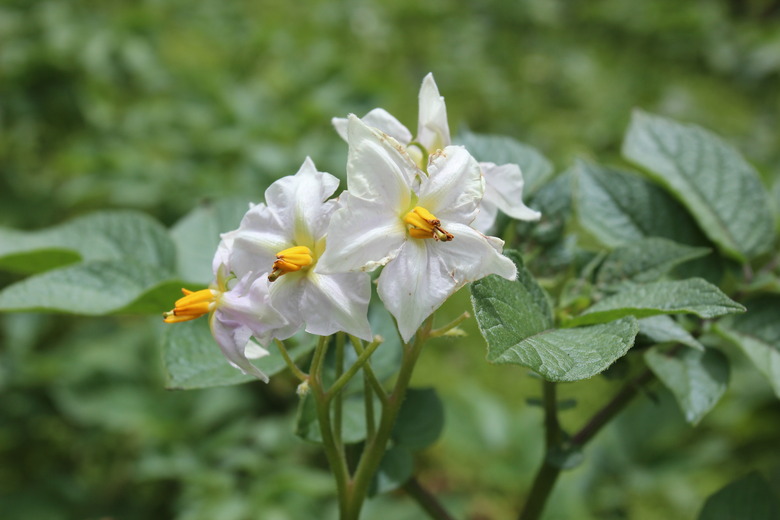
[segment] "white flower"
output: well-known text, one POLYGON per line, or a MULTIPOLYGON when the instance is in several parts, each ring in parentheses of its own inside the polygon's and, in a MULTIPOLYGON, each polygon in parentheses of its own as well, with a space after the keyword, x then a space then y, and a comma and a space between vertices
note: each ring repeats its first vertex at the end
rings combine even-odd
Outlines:
POLYGON ((270 282, 270 303, 287 319, 288 325, 272 332, 274 337, 284 339, 291 336, 303 325, 308 333, 325 336, 342 330, 366 340, 373 338, 366 314, 370 297, 370 278, 364 273, 322 274, 317 264, 326 247, 326 234, 331 214, 338 208, 338 200, 328 200, 338 187, 339 179, 327 173, 318 172, 313 162, 308 157, 297 173, 274 182, 265 192, 265 204, 254 205, 245 215, 238 230, 223 235, 223 240, 227 245, 230 267, 237 273, 252 272, 264 274, 270 282))
POLYGON ((164 314, 166 323, 177 323, 194 319, 209 313, 209 324, 213 335, 224 355, 233 366, 268 383, 268 377, 248 360, 269 355, 267 350, 251 341, 252 336, 263 344, 267 344, 273 331, 287 323, 280 313, 269 304, 268 280, 254 277, 252 272, 247 272, 239 281, 229 274, 227 266, 221 263, 215 270, 216 280, 209 288, 194 292, 182 289, 185 296, 176 301, 174 309, 164 314))
POLYGON ((504 242, 494 237, 487 237, 469 226, 477 212, 484 188, 478 164, 462 146, 448 146, 431 156, 425 173, 418 169, 403 147, 391 137, 373 129, 354 116, 350 116, 348 126, 349 154, 347 168, 349 194, 342 207, 333 215, 328 235, 328 248, 319 261, 322 272, 369 270, 385 265, 378 281, 378 294, 396 319, 403 341, 408 341, 422 322, 451 295, 468 282, 494 273, 513 280, 517 270, 510 260, 500 254, 504 242))
MULTIPOLYGON (((444 99, 440 94, 432 74, 428 73, 423 80, 419 93, 418 130, 416 138, 412 138, 411 132, 393 116, 381 108, 374 109, 361 119, 364 123, 392 137, 406 148, 409 155, 421 168, 425 168, 428 155, 433 153, 450 145, 451 141, 444 99)), ((511 164, 497 166, 492 163, 479 163, 485 179, 486 187, 479 214, 472 224, 476 229, 486 232, 493 226, 498 209, 515 219, 524 220, 538 220, 542 215, 538 212, 530 209, 522 202, 523 177, 519 165, 511 164)), ((347 141, 347 118, 333 118, 332 123, 341 137, 347 141)))

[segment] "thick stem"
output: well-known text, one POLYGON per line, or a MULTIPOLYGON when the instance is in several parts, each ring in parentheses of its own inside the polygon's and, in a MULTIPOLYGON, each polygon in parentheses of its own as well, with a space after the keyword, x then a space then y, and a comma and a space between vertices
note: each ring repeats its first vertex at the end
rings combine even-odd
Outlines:
MULTIPOLYGON (((340 391, 332 397, 335 399, 334 406, 334 415, 333 419, 334 425, 333 430, 335 438, 343 450, 342 436, 343 396, 340 391)), ((344 369, 344 343, 345 337, 343 332, 338 332, 336 336, 336 343, 335 376, 337 380, 342 376, 344 369)))
POLYGON ((423 510, 427 513, 429 517, 435 520, 455 520, 444 508, 437 498, 421 485, 415 477, 411 477, 403 486, 403 490, 419 504, 423 510))
POLYGON ((349 512, 345 519, 357 519, 367 494, 370 483, 383 457, 397 417, 404 399, 417 360, 425 342, 429 337, 433 316, 430 316, 418 330, 414 341, 411 345, 405 344, 401 367, 396 382, 383 407, 375 437, 371 440, 366 442, 363 453, 354 474, 352 492, 350 497, 349 512))

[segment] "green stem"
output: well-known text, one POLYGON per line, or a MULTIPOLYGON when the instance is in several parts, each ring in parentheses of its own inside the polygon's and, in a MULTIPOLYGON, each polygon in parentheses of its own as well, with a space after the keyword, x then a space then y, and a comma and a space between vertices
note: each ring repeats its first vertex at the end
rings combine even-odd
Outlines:
POLYGON ((302 371, 295 363, 289 354, 283 342, 275 338, 275 342, 284 360, 288 367, 291 371, 297 378, 303 382, 308 380, 309 376, 302 371))
POLYGON ((349 504, 348 515, 342 516, 346 520, 357 520, 372 479, 383 457, 397 417, 404 399, 417 360, 425 342, 429 338, 433 317, 431 315, 418 330, 414 342, 410 345, 405 343, 401 367, 396 382, 383 407, 375 437, 371 440, 366 442, 363 453, 354 474, 352 491, 349 504))
POLYGON ((363 373, 364 379, 364 395, 365 407, 366 429, 367 431, 365 440, 370 441, 374 438, 376 426, 374 408, 373 391, 369 379, 368 374, 364 369, 363 373))
POLYGON ((470 313, 465 312, 446 325, 430 332, 430 338, 434 338, 439 337, 444 335, 459 325, 466 319, 470 318, 470 313))
MULTIPOLYGON (((343 449, 342 437, 343 411, 343 395, 339 392, 333 396, 335 398, 334 407, 334 419, 333 417, 334 426, 333 430, 335 439, 339 444, 342 451, 343 449)), ((338 332, 336 336, 336 348, 335 371, 335 376, 337 380, 342 376, 344 368, 344 344, 345 338, 343 332, 338 332)))
MULTIPOLYGON (((371 365, 370 360, 367 360, 363 367, 365 377, 367 377, 370 384, 382 403, 386 403, 387 397, 387 393, 379 380, 375 374, 371 365)), ((350 336, 351 341, 356 352, 359 356, 363 354, 364 348, 362 342, 358 337, 350 336)), ((377 336, 378 340, 382 337, 377 336)))
POLYGON ((423 487, 415 477, 411 477, 403 486, 403 490, 419 504, 423 510, 427 512, 429 517, 435 520, 455 520, 445 509, 436 497, 423 487))
POLYGON ((323 448, 335 478, 340 510, 345 511, 349 507, 350 485, 350 479, 346 459, 340 443, 334 436, 330 413, 330 400, 323 387, 322 374, 322 369, 329 338, 322 336, 318 343, 311 364, 309 381, 312 394, 316 402, 317 415, 323 442, 323 448))
POLYGON ((341 391, 342 389, 357 372, 363 367, 370 357, 371 355, 381 343, 381 338, 377 338, 371 343, 367 347, 358 357, 354 364, 349 367, 336 381, 327 392, 327 398, 331 399, 341 391))

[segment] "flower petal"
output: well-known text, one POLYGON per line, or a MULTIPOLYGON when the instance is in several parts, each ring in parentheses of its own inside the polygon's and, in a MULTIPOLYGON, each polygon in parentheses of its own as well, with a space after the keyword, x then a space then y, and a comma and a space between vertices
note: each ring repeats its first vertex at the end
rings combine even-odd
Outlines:
POLYGON ((367 318, 368 306, 371 294, 370 277, 364 273, 321 274, 309 271, 301 305, 301 313, 306 324, 306 332, 317 335, 325 336, 342 331, 368 341, 372 338, 371 329, 367 318))
POLYGON ((489 201, 485 196, 483 198, 479 206, 479 210, 475 218, 471 223, 470 226, 484 234, 492 230, 494 224, 497 216, 498 210, 497 206, 489 201))
POLYGON ((428 247, 434 241, 410 239, 404 245, 397 257, 384 268, 378 280, 378 293, 390 313, 396 318, 400 334, 404 341, 408 342, 422 322, 448 298, 456 289, 456 285, 439 255, 430 255, 428 247))
POLYGON ((405 151, 405 147, 392 138, 369 127, 354 115, 349 115, 348 136, 349 149, 347 167, 348 186, 351 195, 368 200, 381 200, 385 205, 395 208, 408 207, 411 199, 411 185, 419 170, 405 151))
POLYGON ((499 238, 485 236, 469 226, 459 223, 442 222, 444 226, 455 238, 449 242, 434 242, 429 245, 432 254, 439 256, 446 267, 448 273, 458 289, 469 282, 480 279, 491 274, 495 274, 511 280, 516 279, 516 267, 512 261, 501 254, 503 243, 499 238))
POLYGON ((218 310, 210 316, 209 321, 212 334, 216 340, 223 354, 231 364, 246 374, 254 376, 267 383, 269 380, 268 376, 251 363, 245 354, 245 349, 250 342, 251 332, 249 328, 237 322, 231 321, 223 318, 218 310))
POLYGON ((484 189, 482 176, 478 163, 462 146, 449 146, 441 152, 431 156, 428 168, 428 177, 422 181, 419 192, 419 204, 427 209, 443 221, 448 220, 460 222, 467 224, 474 220, 484 189))
POLYGON ((332 195, 339 186, 339 180, 329 173, 319 172, 311 159, 307 157, 299 170, 295 175, 283 177, 269 186, 265 193, 265 202, 296 244, 310 246, 325 234, 329 213, 335 209, 335 203, 324 203, 332 195))
POLYGON ((333 214, 328 232, 325 250, 313 270, 324 274, 362 270, 370 271, 390 261, 396 254, 407 238, 406 228, 396 210, 378 201, 368 201, 343 193, 341 198, 343 206, 333 214))
POLYGON ((541 213, 527 207, 523 202, 523 194, 524 180, 520 167, 516 164, 497 165, 493 163, 480 163, 485 180, 486 187, 483 200, 494 204, 504 213, 515 219, 530 221, 537 220, 541 217, 541 213))
POLYGON ((228 264, 233 272, 240 277, 251 270, 259 274, 270 272, 277 253, 292 246, 291 232, 282 225, 274 212, 264 204, 257 204, 248 211, 243 218, 239 229, 222 235, 226 244, 232 241, 232 250, 230 251, 228 264))
POLYGON ((451 141, 444 98, 440 94, 432 73, 428 73, 423 80, 419 94, 418 132, 417 139, 430 153, 450 145, 451 141))

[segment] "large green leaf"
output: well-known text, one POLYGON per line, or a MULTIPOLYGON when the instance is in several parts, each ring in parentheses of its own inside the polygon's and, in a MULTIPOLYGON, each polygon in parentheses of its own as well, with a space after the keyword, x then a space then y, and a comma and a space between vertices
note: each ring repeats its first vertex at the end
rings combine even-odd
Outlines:
POLYGON ((769 381, 776 395, 780 398, 780 295, 767 295, 747 302, 748 312, 742 315, 730 317, 719 322, 716 326, 716 331, 742 349, 760 371, 769 381))
POLYGON ((167 275, 172 274, 175 266, 175 250, 166 230, 161 224, 145 214, 131 211, 103 211, 86 215, 47 229, 27 232, 5 229, 0 229, 0 268, 26 273, 35 273, 80 260, 86 262, 114 260, 131 261, 151 266, 167 275))
MULTIPOLYGON (((210 331, 207 318, 203 317, 189 322, 167 325, 163 338, 163 359, 168 378, 166 387, 170 389, 192 389, 237 384, 257 380, 252 376, 245 375, 239 370, 231 366, 220 350, 210 331)), ((276 347, 273 345, 268 348, 270 355, 251 361, 269 377, 287 368, 284 360, 276 347)), ((299 335, 285 342, 291 355, 296 359, 302 356, 314 347, 314 339, 303 335, 299 335)))
POLYGON ((639 330, 637 322, 633 317, 627 317, 610 323, 571 329, 552 329, 509 344, 496 344, 494 348, 489 347, 488 360, 500 364, 516 364, 533 369, 547 380, 560 382, 586 379, 602 372, 629 350, 639 330))
POLYGON ((710 250, 706 248, 700 248, 683 245, 663 238, 653 237, 639 240, 630 244, 616 248, 605 258, 599 269, 596 283, 609 287, 625 282, 643 283, 656 281, 679 264, 708 254, 710 250))
POLYGON ((652 371, 659 379, 674 395, 688 422, 696 424, 715 406, 727 388, 729 379, 729 366, 728 359, 716 349, 697 350, 684 348, 671 355, 656 347, 645 352, 645 360, 652 371))
POLYGON ((635 319, 627 318, 606 324, 575 329, 553 329, 552 309, 545 294, 525 268, 518 254, 510 250, 506 253, 518 267, 518 280, 510 281, 497 276, 490 276, 471 284, 472 301, 479 328, 488 345, 488 362, 518 364, 532 369, 550 381, 571 381, 588 378, 603 371, 630 348, 638 331, 638 325, 635 319))
POLYGON ((370 486, 369 496, 373 496, 379 494, 389 492, 397 489, 404 485, 412 476, 414 471, 414 457, 412 452, 406 447, 397 445, 389 448, 385 453, 370 486))
POLYGON ((717 244, 724 253, 740 261, 745 261, 769 250, 774 240, 774 222, 767 191, 763 186, 756 171, 731 145, 712 133, 696 126, 683 124, 635 110, 623 147, 625 157, 646 169, 650 176, 665 187, 686 206, 710 239, 717 244))
POLYGON ((466 132, 458 136, 457 143, 465 146, 476 159, 482 162, 490 162, 498 164, 514 163, 520 166, 525 184, 523 193, 532 194, 553 174, 553 164, 537 150, 510 137, 505 136, 487 135, 466 132))
MULTIPOLYGON (((143 264, 130 260, 110 260, 77 264, 47 271, 20 281, 0 291, 0 311, 49 311, 90 315, 102 315, 129 309, 134 311, 149 310, 149 305, 143 301, 146 294, 154 301, 160 302, 168 294, 169 307, 180 294, 173 284, 167 283, 169 274, 148 264, 143 264), (161 299, 160 290, 164 293, 161 299)), ((161 307, 154 312, 162 312, 166 307, 161 307)))
POLYGON ((738 480, 730 483, 708 498, 698 516, 698 520, 780 520, 780 504, 766 480, 758 472, 753 472, 738 480))
POLYGON ((470 284, 473 306, 480 329, 488 342, 489 349, 494 350, 496 345, 508 345, 551 328, 553 324, 552 309, 545 293, 525 268, 519 253, 509 250, 503 253, 515 262, 518 270, 517 279, 511 282, 494 274, 470 284))
POLYGON ((698 245, 704 243, 701 232, 685 209, 662 189, 646 180, 634 175, 601 166, 579 161, 574 169, 575 181, 574 198, 577 217, 581 227, 605 246, 611 247, 632 244, 637 240, 648 237, 662 237, 681 243, 698 245))
POLYGON ((434 388, 409 388, 393 429, 392 437, 396 445, 402 446, 412 451, 419 451, 425 449, 436 441, 442 432, 444 425, 444 407, 434 388))
POLYGON ((711 318, 735 312, 744 312, 745 308, 725 295, 715 286, 700 278, 693 278, 685 280, 664 281, 626 286, 623 290, 598 302, 570 321, 569 326, 607 322, 629 315, 640 318, 664 314, 694 314, 703 318, 711 318))
POLYGON ((170 236, 175 244, 177 253, 176 262, 176 272, 181 279, 194 283, 207 284, 213 279, 212 266, 212 260, 220 240, 220 234, 238 228, 242 218, 248 209, 248 201, 243 198, 230 198, 204 203, 193 210, 176 223, 170 230, 170 236))

